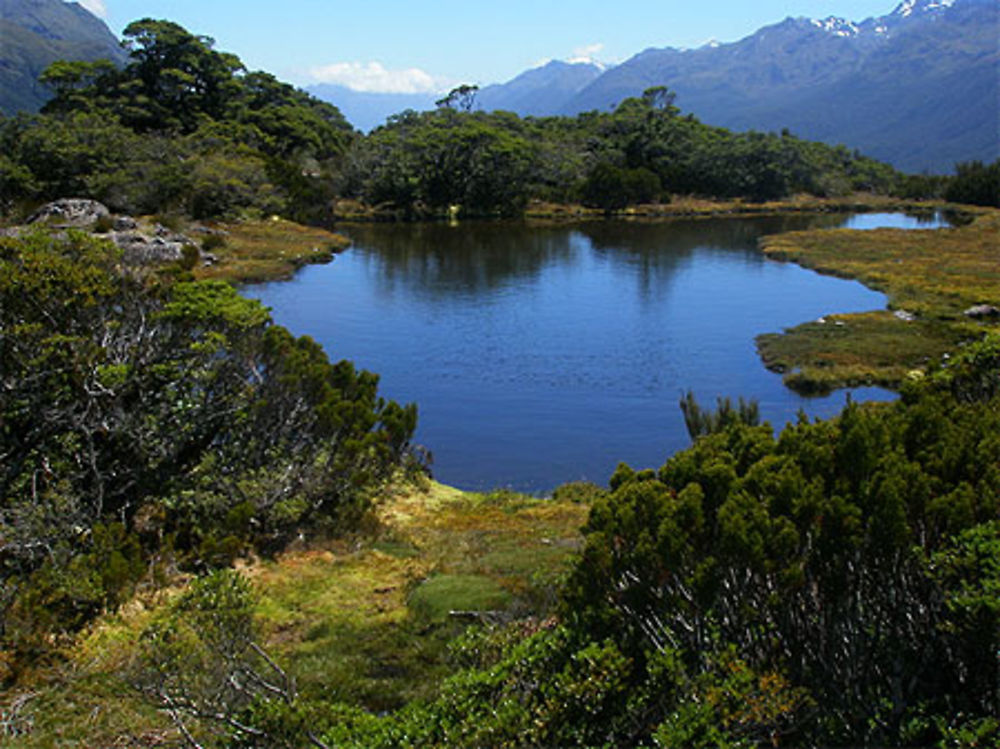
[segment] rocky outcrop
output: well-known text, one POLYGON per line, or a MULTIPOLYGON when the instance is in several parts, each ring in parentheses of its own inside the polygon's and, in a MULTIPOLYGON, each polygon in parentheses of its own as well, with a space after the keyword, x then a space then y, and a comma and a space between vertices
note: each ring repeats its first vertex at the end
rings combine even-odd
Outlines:
POLYGON ((184 235, 172 233, 168 229, 167 233, 150 235, 137 231, 111 232, 106 236, 122 250, 125 263, 132 265, 148 265, 175 262, 182 258, 184 245, 193 245, 192 241, 184 235))
MULTIPOLYGON (((44 205, 27 220, 28 225, 39 225, 54 229, 69 229, 73 228, 94 230, 100 220, 103 224, 100 234, 122 250, 124 263, 132 265, 152 265, 176 262, 182 258, 185 246, 197 247, 195 241, 183 234, 175 232, 160 224, 155 224, 150 230, 144 230, 135 218, 125 215, 113 216, 107 207, 95 200, 76 198, 58 200, 44 205)), ((3 230, 3 236, 18 236, 25 227, 14 227, 3 230)))
POLYGON ((81 228, 90 227, 101 219, 110 219, 111 214, 108 208, 100 202, 94 200, 78 198, 68 198, 55 201, 43 206, 30 216, 27 221, 28 225, 42 223, 58 228, 81 228))
POLYGON ((969 308, 964 311, 964 315, 972 319, 982 320, 985 319, 995 319, 1000 318, 1000 308, 987 304, 980 304, 969 308))

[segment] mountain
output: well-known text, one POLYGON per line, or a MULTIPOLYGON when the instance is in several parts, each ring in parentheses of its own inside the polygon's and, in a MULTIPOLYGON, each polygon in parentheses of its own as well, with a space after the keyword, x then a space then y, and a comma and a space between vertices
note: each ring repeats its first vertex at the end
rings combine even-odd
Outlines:
POLYGON ((595 63, 552 61, 544 65, 524 72, 506 83, 489 85, 479 91, 477 101, 479 108, 488 111, 501 110, 512 111, 522 116, 545 116, 561 110, 574 96, 599 77, 605 69, 595 63))
POLYGON ((367 132, 384 123, 389 116, 409 109, 420 111, 434 109, 435 101, 441 98, 442 94, 428 93, 389 93, 356 91, 348 87, 336 84, 317 84, 306 88, 307 92, 319 99, 335 105, 355 128, 367 132))
POLYGON ((37 82, 38 76, 54 60, 91 60, 107 58, 119 63, 125 61, 125 54, 116 38, 102 21, 76 3, 67 3, 60 0, 0 0, 0 112, 8 116, 19 111, 37 111, 50 97, 49 92, 37 82))
POLYGON ((1000 156, 1000 60, 997 0, 906 0, 887 15, 856 23, 834 17, 818 20, 791 17, 737 42, 685 50, 671 48, 646 50, 599 77, 560 108, 564 114, 607 108, 654 85, 665 85, 677 93, 677 105, 708 123, 739 130, 777 131, 786 127, 800 137, 844 144, 908 171, 948 172, 957 161, 980 159, 990 161, 1000 156))
MULTIPOLYGON (((506 83, 489 85, 480 89, 476 97, 476 108, 488 111, 501 110, 513 111, 522 116, 542 116, 556 113, 576 94, 602 74, 604 68, 594 63, 552 61, 542 66, 528 70, 506 83)), ((384 123, 388 116, 410 109, 421 111, 433 109, 436 101, 442 97, 442 93, 397 94, 393 93, 360 92, 337 84, 318 84, 306 88, 309 93, 338 107, 351 124, 365 132, 384 123)))

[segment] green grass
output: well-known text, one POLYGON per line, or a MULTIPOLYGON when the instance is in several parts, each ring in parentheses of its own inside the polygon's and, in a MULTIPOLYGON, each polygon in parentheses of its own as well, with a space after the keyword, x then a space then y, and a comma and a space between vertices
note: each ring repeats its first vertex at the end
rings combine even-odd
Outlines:
POLYGON ((433 576, 422 582, 413 590, 408 601, 410 610, 417 616, 429 622, 442 622, 453 612, 493 612, 506 609, 514 597, 495 578, 484 575, 458 574, 442 574, 433 576))
POLYGON ((506 492, 468 494, 432 482, 422 489, 409 489, 389 495, 378 507, 379 529, 373 536, 355 540, 350 548, 330 548, 286 554, 275 562, 257 565, 248 570, 261 594, 260 613, 267 632, 267 647, 299 674, 299 688, 305 693, 342 700, 374 711, 392 709, 414 698, 431 696, 452 668, 446 644, 469 624, 469 618, 448 616, 451 611, 502 611, 511 616, 539 610, 551 601, 550 591, 580 542, 578 530, 586 518, 586 504, 543 500, 506 492))
POLYGON ((1000 212, 975 208, 975 221, 959 228, 913 231, 890 229, 868 231, 822 230, 788 233, 764 238, 761 245, 765 254, 774 259, 792 261, 819 272, 857 280, 889 296, 889 310, 905 312, 914 317, 912 321, 901 320, 890 311, 828 316, 823 323, 811 321, 779 334, 768 334, 757 337, 758 349, 767 367, 785 373, 785 384, 802 393, 824 393, 838 387, 867 384, 897 387, 910 372, 925 370, 963 342, 980 337, 990 324, 971 321, 963 315, 964 310, 980 302, 1000 306, 1000 212))
POLYGON ((822 323, 817 321, 803 324, 779 334, 761 335, 757 340, 759 352, 767 368, 784 374, 784 382, 790 388, 804 395, 821 395, 843 386, 875 385, 893 388, 913 371, 924 371, 933 363, 940 362, 943 355, 953 350, 970 334, 964 326, 951 325, 934 320, 906 322, 885 311, 857 314, 827 316, 822 323))

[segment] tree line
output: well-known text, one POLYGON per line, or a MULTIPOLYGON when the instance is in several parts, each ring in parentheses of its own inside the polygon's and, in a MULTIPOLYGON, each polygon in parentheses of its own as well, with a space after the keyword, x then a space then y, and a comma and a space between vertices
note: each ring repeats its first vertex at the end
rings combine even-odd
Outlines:
POLYGON ((173 22, 143 19, 123 31, 129 60, 121 70, 108 62, 55 62, 41 77, 54 95, 41 114, 0 119, 0 210, 16 216, 42 201, 71 196, 95 198, 124 214, 177 213, 198 219, 272 213, 311 223, 330 219, 333 199, 351 199, 400 217, 518 215, 529 201, 578 202, 610 212, 638 203, 667 202, 675 194, 764 201, 802 193, 833 197, 859 191, 982 202, 996 203, 996 166, 963 165, 955 179, 906 175, 849 149, 800 140, 789 133, 737 133, 706 125, 680 112, 670 91, 657 86, 607 112, 588 112, 575 117, 522 118, 510 112, 472 112, 475 87, 458 87, 431 112, 403 111, 367 137, 353 131, 338 110, 262 72, 249 72, 235 55, 214 50, 211 38, 193 35, 173 22))

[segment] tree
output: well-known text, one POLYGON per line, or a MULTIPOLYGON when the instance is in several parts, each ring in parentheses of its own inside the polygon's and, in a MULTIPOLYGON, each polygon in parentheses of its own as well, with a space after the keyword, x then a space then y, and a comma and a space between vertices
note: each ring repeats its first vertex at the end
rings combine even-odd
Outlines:
POLYGON ((123 118, 141 130, 177 126, 188 133, 197 126, 198 116, 203 114, 214 119, 223 118, 229 102, 240 86, 234 75, 244 70, 242 62, 234 54, 213 52, 214 39, 192 35, 180 26, 168 21, 158 21, 147 18, 130 24, 123 31, 124 43, 130 54, 130 61, 126 69, 127 78, 139 83, 139 91, 127 89, 131 107, 123 112, 123 118), (150 109, 143 111, 140 101, 148 103, 150 109))
POLYGON ((645 89, 642 94, 642 100, 652 109, 672 115, 679 111, 674 105, 676 98, 676 93, 671 91, 665 86, 661 85, 645 89))
POLYGON ((434 103, 440 108, 453 110, 467 113, 471 111, 475 104, 475 99, 479 89, 477 85, 463 84, 453 89, 444 97, 434 103))
POLYGON ((78 110, 86 110, 94 104, 93 99, 81 92, 92 91, 99 80, 108 79, 114 75, 116 67, 110 60, 89 61, 55 61, 44 70, 39 78, 39 82, 53 90, 54 98, 42 108, 43 112, 78 110))
POLYGON ((639 203, 650 202, 658 196, 660 188, 660 182, 656 174, 645 168, 623 169, 603 161, 597 164, 590 172, 582 188, 583 200, 586 205, 601 208, 609 213, 639 203))
POLYGON ((946 199, 953 202, 987 206, 1000 207, 1000 159, 996 159, 992 164, 986 165, 979 161, 958 163, 955 168, 956 173, 945 190, 946 199))

